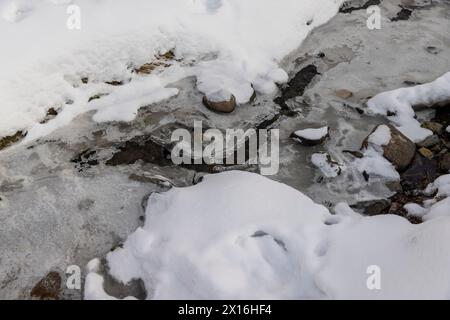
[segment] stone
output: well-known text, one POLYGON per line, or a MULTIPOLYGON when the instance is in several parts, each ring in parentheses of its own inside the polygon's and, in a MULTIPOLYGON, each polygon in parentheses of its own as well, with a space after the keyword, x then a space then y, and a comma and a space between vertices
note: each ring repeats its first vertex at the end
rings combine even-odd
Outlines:
POLYGON ((37 298, 43 300, 58 300, 61 289, 61 281, 62 283, 61 277, 59 273, 55 271, 51 271, 34 286, 30 294, 31 298, 37 298))
POLYGON ((447 151, 445 154, 440 157, 439 162, 439 170, 445 173, 448 173, 450 170, 450 152, 447 151))
POLYGON ((423 156, 419 153, 417 153, 412 163, 408 169, 401 174, 401 183, 403 190, 407 191, 412 190, 422 190, 426 188, 428 184, 432 182, 439 176, 438 171, 438 164, 436 159, 429 159, 423 156))
POLYGON ((336 96, 342 99, 348 99, 353 96, 353 93, 351 91, 344 89, 340 89, 342 90, 337 90, 335 93, 336 96))
POLYGON ((229 100, 227 101, 215 101, 211 100, 206 96, 203 97, 203 104, 209 109, 216 112, 223 113, 230 113, 234 111, 237 105, 235 96, 231 95, 229 100))
POLYGON ((438 136, 437 135, 433 135, 426 138, 426 139, 422 141, 417 143, 417 146, 420 148, 424 147, 426 148, 430 148, 439 144, 440 144, 440 140, 438 136))
POLYGON ((22 131, 18 131, 13 135, 4 137, 0 137, 0 150, 4 149, 17 142, 24 138, 26 135, 26 131, 25 133, 22 131))
MULTIPOLYGON (((383 156, 392 163, 397 170, 403 171, 409 166, 413 159, 416 151, 416 146, 414 142, 413 142, 392 125, 386 125, 389 127, 391 135, 391 139, 387 145, 383 146, 383 156)), ((378 127, 377 125, 363 142, 362 149, 367 148, 368 144, 368 140, 370 136, 378 127)))
POLYGON ((430 121, 426 121, 420 126, 423 128, 431 130, 434 133, 439 135, 442 134, 443 130, 444 129, 442 124, 435 122, 430 121))
POLYGON ((386 199, 377 199, 379 200, 375 200, 365 201, 359 202, 353 205, 350 207, 366 215, 372 216, 381 214, 389 209, 391 205, 391 201, 386 199))
POLYGON ((309 128, 295 131, 291 134, 291 138, 298 142, 304 146, 315 146, 324 143, 329 136, 329 127, 323 127, 321 128, 309 128))
POLYGON ((423 147, 418 150, 418 151, 421 155, 429 159, 432 159, 434 156, 433 152, 430 150, 424 147, 423 147))

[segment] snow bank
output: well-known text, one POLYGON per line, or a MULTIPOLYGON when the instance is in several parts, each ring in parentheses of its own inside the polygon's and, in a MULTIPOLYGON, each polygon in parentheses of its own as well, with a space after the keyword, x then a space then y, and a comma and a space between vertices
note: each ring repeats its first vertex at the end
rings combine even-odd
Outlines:
MULTIPOLYGON (((378 299, 450 298, 450 204, 446 203, 447 215, 435 217, 418 226, 401 217, 393 215, 364 217, 356 213, 345 203, 335 207, 336 215, 331 215, 325 207, 315 204, 303 194, 287 186, 255 174, 243 172, 227 172, 208 176, 198 185, 181 189, 175 188, 163 194, 153 194, 149 199, 145 225, 131 234, 123 246, 107 255, 111 275, 125 283, 134 278, 142 278, 151 299, 264 299, 339 298, 378 299), (380 272, 380 290, 371 290, 367 283, 374 265, 380 272)), ((101 277, 97 272, 95 259, 86 280, 85 293, 89 299, 111 299, 103 290, 101 277)), ((442 187, 447 177, 435 182, 430 188, 442 187)))
POLYGON ((101 1, 97 0, 55 1, 44 0, 0 0, 0 38, 3 42, 0 63, 0 136, 12 134, 19 130, 29 129, 29 140, 44 135, 69 122, 80 113, 93 110, 102 113, 96 116, 96 121, 117 120, 131 120, 137 107, 176 95, 172 88, 164 90, 171 83, 187 76, 196 76, 199 90, 208 95, 223 90, 233 93, 240 104, 247 102, 253 94, 253 88, 262 93, 273 92, 276 88, 275 83, 287 81, 287 74, 277 66, 278 61, 301 43, 312 29, 324 23, 337 13, 342 0, 324 0, 319 3, 314 0, 166 0, 101 1), (120 89, 103 84, 112 81, 132 82, 141 77, 131 71, 144 63, 153 61, 156 55, 175 50, 176 58, 167 68, 158 68, 154 79, 149 81, 149 90, 139 85, 122 90, 119 97, 111 97, 109 103, 96 102, 93 107, 88 101, 91 96, 112 92, 120 89), (68 3, 75 4, 80 8, 81 30, 69 30, 65 25, 70 15, 66 12, 68 3), (44 126, 36 124, 43 119, 49 107, 64 110, 56 118, 44 126), (89 84, 82 83, 80 78, 89 78, 89 84))
POLYGON ((164 194, 153 194, 149 199, 145 225, 129 237, 122 248, 111 252, 107 257, 111 275, 125 283, 134 278, 142 278, 150 294, 149 298, 160 299, 241 299, 251 297, 261 299, 301 298, 316 297, 320 294, 314 284, 312 275, 318 263, 317 248, 320 244, 320 234, 325 226, 324 221, 330 214, 325 207, 317 204, 296 190, 256 174, 240 172, 228 172, 209 176, 199 185, 181 189, 175 188, 164 194))
POLYGON ((413 225, 403 218, 395 215, 382 215, 382 216, 351 218, 335 226, 330 235, 330 246, 324 259, 322 269, 317 275, 317 284, 327 293, 327 297, 333 299, 450 299, 450 293, 450 223, 449 217, 432 220, 419 225, 413 225), (377 282, 370 277, 379 274, 380 285, 379 290, 371 285, 377 282))
POLYGON ((377 95, 368 101, 368 106, 371 111, 377 114, 387 115, 396 125, 400 131, 414 142, 420 142, 433 133, 429 130, 421 127, 420 123, 414 118, 415 114, 413 106, 431 106, 438 103, 446 101, 450 101, 450 72, 445 74, 436 80, 430 83, 406 88, 402 88, 382 93, 377 95))

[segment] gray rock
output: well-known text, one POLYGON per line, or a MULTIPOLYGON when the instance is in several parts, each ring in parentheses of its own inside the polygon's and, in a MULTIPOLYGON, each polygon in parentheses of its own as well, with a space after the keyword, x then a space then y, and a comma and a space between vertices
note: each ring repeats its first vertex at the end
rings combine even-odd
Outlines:
POLYGON ((428 148, 432 147, 440 143, 440 140, 438 136, 437 135, 433 135, 426 138, 426 139, 418 143, 417 144, 418 147, 421 148, 423 147, 428 148))

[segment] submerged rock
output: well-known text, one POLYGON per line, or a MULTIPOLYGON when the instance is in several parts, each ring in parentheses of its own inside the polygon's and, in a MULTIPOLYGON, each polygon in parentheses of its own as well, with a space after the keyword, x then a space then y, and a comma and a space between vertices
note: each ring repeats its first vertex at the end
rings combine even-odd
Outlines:
POLYGON ((342 99, 348 99, 353 96, 353 93, 351 91, 344 89, 342 89, 337 91, 336 90, 335 95, 338 97, 342 99))
POLYGON ((61 291, 61 281, 62 283, 61 277, 59 273, 55 271, 51 271, 35 285, 30 294, 31 298, 37 298, 42 300, 46 300, 48 299, 53 300, 57 300, 61 291))

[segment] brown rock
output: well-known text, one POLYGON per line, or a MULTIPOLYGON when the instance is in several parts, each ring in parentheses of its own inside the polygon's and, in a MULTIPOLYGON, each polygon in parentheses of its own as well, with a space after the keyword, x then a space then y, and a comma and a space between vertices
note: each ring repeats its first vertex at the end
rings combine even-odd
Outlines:
POLYGON ((26 132, 19 131, 12 136, 0 137, 0 150, 1 150, 19 141, 25 137, 26 136, 26 132))
POLYGON ((203 104, 209 109, 216 112, 225 113, 230 113, 234 111, 236 107, 236 99, 234 95, 231 95, 230 100, 228 101, 218 101, 218 102, 210 100, 205 96, 203 98, 203 104))
MULTIPOLYGON (((416 150, 416 146, 414 142, 413 142, 392 125, 386 125, 389 127, 391 134, 391 139, 388 145, 383 146, 383 156, 393 164, 397 170, 401 171, 405 170, 412 161, 414 157, 416 150)), ((368 139, 371 134, 379 127, 377 125, 372 131, 367 138, 363 141, 362 148, 367 148, 368 144, 368 139)))
POLYGON ((335 91, 335 95, 340 98, 343 99, 348 99, 353 96, 353 93, 351 91, 344 89, 339 90, 335 91))
POLYGON ((38 298, 42 300, 48 300, 46 299, 55 300, 59 299, 59 294, 61 290, 61 277, 57 271, 51 271, 43 278, 38 282, 32 290, 30 295, 34 298, 38 298))

